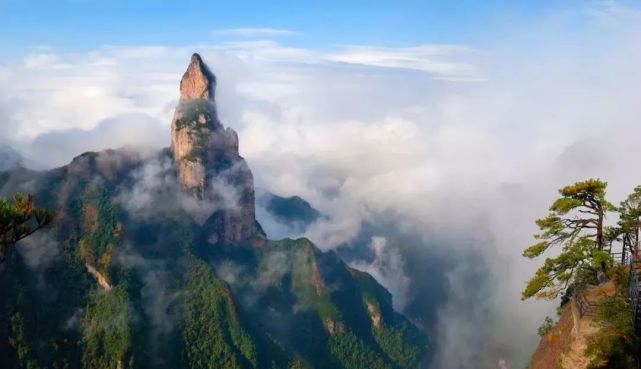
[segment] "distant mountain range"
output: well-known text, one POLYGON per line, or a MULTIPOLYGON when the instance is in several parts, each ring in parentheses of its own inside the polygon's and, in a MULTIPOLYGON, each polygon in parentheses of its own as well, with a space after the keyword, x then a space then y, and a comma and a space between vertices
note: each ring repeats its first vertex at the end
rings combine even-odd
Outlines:
POLYGON ((16 168, 22 166, 24 160, 23 160, 22 156, 9 146, 4 145, 0 144, 0 172, 8 171, 16 168))

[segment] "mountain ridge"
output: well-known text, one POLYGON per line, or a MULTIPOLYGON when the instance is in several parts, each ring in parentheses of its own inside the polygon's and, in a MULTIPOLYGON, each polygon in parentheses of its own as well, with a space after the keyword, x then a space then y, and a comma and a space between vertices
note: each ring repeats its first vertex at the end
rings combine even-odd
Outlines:
POLYGON ((428 339, 407 319, 393 310, 390 294, 369 275, 348 267, 334 251, 322 252, 308 239, 268 241, 255 217, 253 178, 245 161, 238 153, 238 136, 219 122, 215 110, 215 78, 200 56, 194 55, 180 85, 181 98, 172 122, 172 147, 147 156, 127 149, 82 154, 63 167, 44 172, 12 172, 0 177, 0 191, 4 194, 21 189, 35 193, 38 205, 57 210, 57 223, 34 242, 55 244, 55 252, 46 263, 30 266, 27 251, 15 252, 0 269, 0 286, 6 286, 0 306, 0 333, 11 339, 0 344, 0 362, 4 367, 135 368, 378 368, 401 369, 427 365, 430 351, 428 339))

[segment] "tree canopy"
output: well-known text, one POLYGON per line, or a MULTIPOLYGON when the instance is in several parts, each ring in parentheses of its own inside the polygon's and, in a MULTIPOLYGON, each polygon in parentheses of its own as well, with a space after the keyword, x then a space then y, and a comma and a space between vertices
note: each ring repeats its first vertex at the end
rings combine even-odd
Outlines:
POLYGON ((30 195, 25 196, 19 193, 13 197, 11 201, 5 198, 0 199, 0 263, 6 259, 8 246, 15 243, 47 225, 52 221, 53 217, 51 213, 45 209, 37 208, 34 204, 34 198, 30 195))
POLYGON ((530 280, 522 294, 522 300, 532 297, 554 299, 562 292, 584 279, 596 275, 599 269, 603 270, 610 259, 609 253, 604 250, 606 238, 604 220, 608 212, 615 210, 614 206, 605 199, 607 183, 597 179, 588 179, 564 187, 559 190, 561 196, 553 202, 549 209, 549 214, 544 218, 535 221, 540 230, 534 237, 538 242, 525 249, 523 255, 529 258, 536 258, 551 248, 560 248, 560 253, 555 257, 548 257, 530 280))
POLYGON ((641 186, 637 186, 629 196, 625 200, 621 202, 619 207, 620 217, 618 229, 625 246, 638 252, 641 222, 641 186))

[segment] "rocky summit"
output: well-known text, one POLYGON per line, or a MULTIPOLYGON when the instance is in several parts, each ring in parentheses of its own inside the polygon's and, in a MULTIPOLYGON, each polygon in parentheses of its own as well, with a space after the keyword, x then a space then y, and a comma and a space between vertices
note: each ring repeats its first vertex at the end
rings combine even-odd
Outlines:
POLYGON ((191 61, 180 83, 180 95, 181 100, 201 99, 213 101, 216 87, 216 79, 214 74, 209 69, 203 61, 201 57, 198 53, 194 53, 191 58, 191 61))
MULTIPOLYGON (((171 127, 171 147, 152 154, 123 149, 81 154, 66 166, 39 173, 19 168, 0 173, 0 197, 20 191, 33 193, 38 206, 56 211, 55 224, 16 245, 0 268, 0 368, 143 369, 414 369, 428 366, 431 347, 423 332, 393 308, 392 295, 368 274, 348 267, 335 251, 322 252, 308 239, 267 240, 255 218, 253 176, 239 152, 237 134, 218 120, 215 102, 215 76, 195 53, 180 83, 180 98, 171 127)), ((312 222, 323 217, 302 199, 296 197, 273 203, 272 210, 282 222, 312 222)))
POLYGON ((189 65, 180 82, 180 99, 175 111, 171 126, 171 148, 179 182, 184 189, 200 199, 205 199, 222 205, 232 200, 235 204, 218 212, 214 221, 222 231, 219 235, 221 242, 230 243, 248 239, 255 235, 257 230, 255 218, 255 199, 252 174, 243 158, 239 154, 238 136, 232 128, 224 128, 218 119, 215 101, 216 78, 198 54, 194 54, 189 65), (234 191, 225 191, 231 185, 234 191))

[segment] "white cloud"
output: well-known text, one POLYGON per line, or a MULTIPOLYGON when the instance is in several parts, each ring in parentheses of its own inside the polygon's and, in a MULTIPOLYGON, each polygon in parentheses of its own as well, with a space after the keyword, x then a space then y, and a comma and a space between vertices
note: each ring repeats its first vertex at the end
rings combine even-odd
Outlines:
POLYGON ((475 65, 470 61, 478 53, 467 46, 426 44, 411 46, 383 46, 349 45, 335 46, 327 50, 317 50, 285 46, 273 40, 253 40, 251 41, 232 41, 223 43, 219 48, 225 51, 233 53, 245 60, 315 64, 346 64, 364 67, 418 71, 428 73, 438 79, 461 82, 476 81, 481 81, 485 78, 475 65))
POLYGON ((274 28, 266 27, 242 27, 238 28, 220 29, 214 31, 215 34, 226 35, 230 36, 251 37, 269 37, 290 36, 299 34, 298 32, 291 30, 274 28))
POLYGON ((641 10, 631 8, 624 5, 619 1, 607 0, 602 0, 593 2, 592 6, 588 8, 587 13, 591 15, 598 20, 609 26, 617 26, 619 25, 628 26, 632 23, 636 23, 641 17, 641 10))
POLYGON ((43 271, 54 262, 59 253, 59 244, 52 235, 51 232, 45 232, 43 233, 39 233, 20 242, 16 247, 24 259, 26 263, 31 269, 43 271))
POLYGON ((233 53, 244 59, 256 60, 273 61, 311 62, 315 60, 315 51, 307 49, 284 46, 273 40, 257 40, 255 41, 234 41, 226 42, 220 46, 220 49, 233 53))
MULTIPOLYGON (((40 134, 71 129, 93 130, 100 122, 117 115, 140 113, 168 124, 176 98, 176 83, 184 67, 184 61, 195 49, 204 54, 220 72, 221 87, 229 86, 222 98, 238 93, 268 101, 298 93, 292 79, 297 77, 301 83, 311 75, 304 68, 312 67, 318 70, 311 76, 318 76, 323 73, 342 73, 350 78, 345 81, 336 81, 346 94, 360 93, 366 84, 377 83, 374 79, 364 79, 362 85, 354 84, 352 69, 370 67, 409 71, 421 71, 434 78, 470 80, 476 78, 464 64, 443 62, 451 54, 464 53, 465 47, 424 45, 413 48, 367 48, 367 50, 378 50, 372 58, 356 60, 349 50, 366 50, 357 46, 342 48, 336 53, 284 46, 272 40, 231 42, 213 46, 187 47, 144 46, 138 47, 107 46, 84 53, 37 53, 28 55, 22 65, 5 65, 0 70, 0 85, 3 95, 0 99, 1 114, 7 125, 12 127, 13 140, 31 140, 40 134), (396 55, 411 54, 413 59, 407 63, 386 60, 385 53, 396 55), (440 62, 436 63, 420 58, 438 54, 440 62), (262 72, 250 75, 254 67, 262 72), (273 70, 272 76, 264 73, 269 70, 273 70), (246 64, 238 63, 239 59, 244 60, 246 64)), ((377 71, 367 71, 365 75, 376 75, 377 71)), ((395 79, 381 74, 380 79, 395 79)), ((229 105, 221 102, 223 109, 229 105)))
POLYGON ((41 68, 50 67, 56 64, 59 60, 58 56, 54 54, 46 54, 42 53, 40 54, 33 54, 29 55, 25 58, 24 63, 25 68, 41 68))
POLYGON ((142 162, 142 165, 131 173, 133 184, 120 188, 116 201, 134 217, 139 219, 152 218, 161 218, 174 215, 178 212, 183 211, 190 216, 196 223, 203 224, 216 210, 234 210, 238 208, 240 199, 239 189, 230 184, 230 179, 239 171, 246 170, 241 164, 237 164, 219 173, 216 179, 211 185, 204 199, 198 199, 182 191, 180 185, 176 179, 173 164, 169 157, 157 157, 142 162), (168 197, 177 198, 175 203, 159 200, 168 197))
POLYGON ((326 55, 325 59, 330 61, 385 68, 410 69, 432 73, 442 79, 449 79, 459 81, 482 81, 483 79, 477 67, 472 64, 463 62, 454 62, 447 58, 458 55, 469 56, 474 51, 469 48, 456 45, 424 45, 404 47, 379 47, 354 45, 342 47, 341 50, 326 55))
POLYGON ((398 249, 390 247, 386 238, 381 236, 371 237, 370 248, 374 256, 373 260, 369 263, 365 263, 360 261, 352 264, 351 267, 369 273, 387 289, 394 292, 393 301, 394 308, 399 311, 402 311, 407 301, 407 296, 411 280, 404 274, 405 264, 403 258, 398 249))
POLYGON ((92 129, 79 129, 75 128, 44 133, 32 140, 19 146, 29 156, 26 158, 34 162, 43 161, 50 166, 61 166, 67 164, 72 157, 88 151, 98 151, 112 148, 133 147, 144 150, 155 149, 169 145, 169 138, 157 133, 166 131, 166 124, 145 114, 137 113, 129 113, 115 116, 100 122, 92 129))

